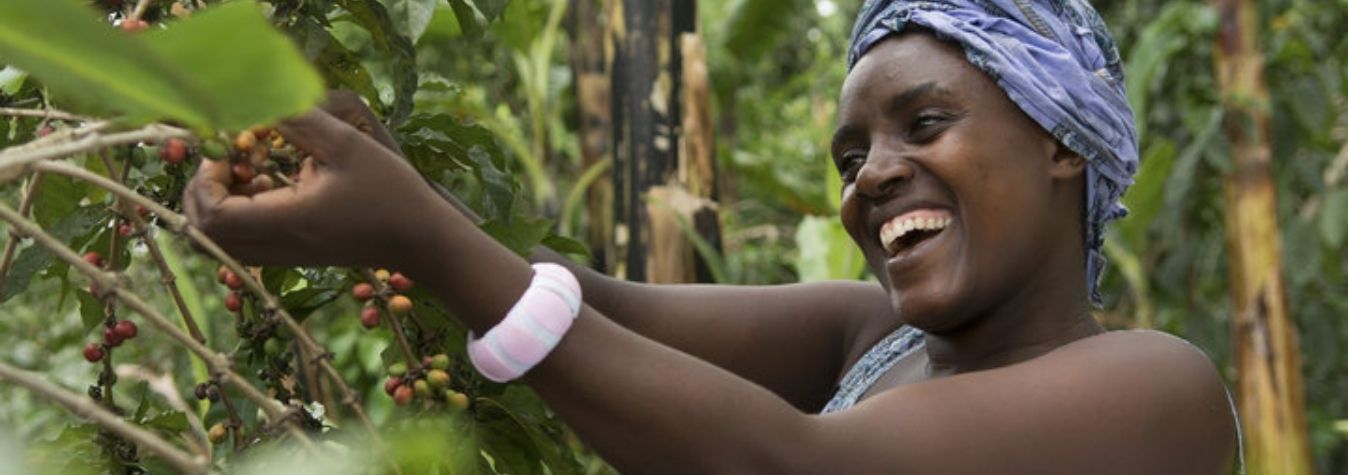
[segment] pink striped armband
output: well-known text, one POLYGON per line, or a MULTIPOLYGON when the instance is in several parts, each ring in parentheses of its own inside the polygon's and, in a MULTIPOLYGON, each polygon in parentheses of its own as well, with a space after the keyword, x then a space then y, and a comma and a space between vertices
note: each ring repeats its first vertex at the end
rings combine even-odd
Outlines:
POLYGON ((580 286, 574 275, 562 266, 549 263, 533 263, 534 275, 529 286, 501 322, 486 332, 480 340, 469 334, 467 349, 470 361, 480 374, 495 382, 504 382, 519 378, 546 357, 558 344, 578 315, 582 303, 580 286))

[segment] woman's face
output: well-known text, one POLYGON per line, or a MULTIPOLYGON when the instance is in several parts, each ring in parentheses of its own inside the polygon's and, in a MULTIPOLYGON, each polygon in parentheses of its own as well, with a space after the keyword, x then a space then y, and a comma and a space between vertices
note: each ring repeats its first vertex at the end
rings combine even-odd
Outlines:
POLYGON ((843 180, 842 222, 889 293, 894 307, 904 321, 932 332, 950 331, 1033 287, 1049 252, 1063 252, 1062 245, 1081 253, 1081 204, 1083 160, 1066 152, 1045 132, 1026 116, 987 75, 966 61, 961 50, 926 33, 905 33, 877 44, 856 64, 843 85, 832 155, 843 180))

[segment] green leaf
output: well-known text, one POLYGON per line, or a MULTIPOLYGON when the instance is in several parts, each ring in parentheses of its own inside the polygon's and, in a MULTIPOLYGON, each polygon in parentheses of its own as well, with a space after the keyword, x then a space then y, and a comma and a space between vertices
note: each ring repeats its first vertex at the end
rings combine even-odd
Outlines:
POLYGON ((582 242, 563 236, 554 234, 550 234, 542 240, 542 244, 553 250, 561 253, 589 258, 591 255, 589 248, 582 242))
POLYGON ((1341 188, 1329 192, 1324 199, 1319 222, 1321 234, 1326 244, 1331 248, 1341 248, 1348 236, 1348 189, 1341 188))
POLYGON ((191 428, 188 419, 184 413, 177 411, 168 411, 161 413, 150 419, 143 422, 142 425, 160 430, 178 433, 187 431, 191 428))
MULTIPOLYGON (((34 245, 23 250, 12 264, 9 272, 6 277, 3 290, 0 294, 0 304, 27 290, 32 278, 50 267, 66 268, 65 263, 56 263, 53 255, 45 247, 34 245)), ((95 230, 94 227, 106 219, 106 211, 100 207, 92 206, 78 209, 66 216, 58 222, 46 228, 48 233, 75 249, 80 249, 95 230)))
POLYGON ((24 69, 76 103, 78 109, 100 114, 123 114, 130 123, 170 119, 197 128, 238 129, 306 111, 323 96, 322 83, 291 43, 272 28, 254 2, 240 1, 220 5, 146 34, 129 35, 97 19, 100 14, 73 0, 51 0, 39 2, 0 2, 0 61, 24 69))
POLYGON ((1151 144, 1141 162, 1141 167, 1135 179, 1135 184, 1127 191, 1122 201, 1129 211, 1128 219, 1120 221, 1118 225, 1129 249, 1144 249, 1143 242, 1154 218, 1161 209, 1164 200, 1166 179, 1174 169, 1176 152, 1173 142, 1163 138, 1159 138, 1151 144))
POLYGON ((543 218, 535 219, 523 217, 517 217, 507 222, 502 220, 492 220, 485 223, 481 226, 482 230, 519 255, 525 256, 547 236, 552 225, 552 221, 543 218))
POLYGON ((837 217, 806 216, 799 224, 795 236, 798 254, 794 260, 796 270, 801 282, 858 278, 865 269, 865 260, 839 221, 837 217))
POLYGON ((0 2, 0 62, 21 68, 40 78, 43 83, 95 111, 125 113, 136 119, 143 120, 170 117, 194 124, 208 123, 209 110, 203 108, 197 91, 192 90, 184 70, 176 69, 168 59, 151 53, 143 37, 128 35, 100 20, 97 12, 74 0, 47 0, 39 2, 23 1, 0 2))
POLYGON ((105 317, 105 308, 103 302, 95 297, 87 291, 80 290, 75 292, 79 307, 79 311, 83 328, 86 333, 103 324, 105 317))
POLYGON ((17 93, 22 87, 27 77, 27 73, 12 66, 7 66, 0 70, 0 94, 13 95, 17 93))
POLYGON ((389 12, 395 26, 400 34, 407 37, 415 44, 426 29, 434 15, 437 0, 380 0, 389 12))
POLYGON ((782 12, 797 12, 813 10, 814 4, 803 0, 739 0, 726 20, 724 47, 736 58, 742 60, 751 60, 761 57, 774 48, 782 38, 787 37, 789 28, 785 28, 792 17, 782 12))
POLYGON ((307 64, 294 43, 271 27, 257 5, 250 2, 234 2, 209 9, 146 36, 150 46, 165 57, 175 68, 191 72, 195 85, 211 98, 207 108, 216 112, 210 125, 224 129, 240 129, 260 124, 267 124, 283 118, 306 112, 325 96, 324 85, 316 71, 307 64))
POLYGON ((399 34, 388 12, 383 5, 374 0, 338 0, 334 2, 350 13, 355 22, 368 31, 376 49, 385 54, 393 62, 388 67, 393 76, 394 94, 394 102, 385 119, 391 127, 401 124, 411 113, 413 106, 413 99, 418 83, 418 69, 416 63, 416 51, 410 39, 406 36, 399 34))
POLYGON ((468 4, 466 0, 449 0, 449 2, 461 31, 466 37, 473 38, 481 37, 483 29, 472 6, 468 4))

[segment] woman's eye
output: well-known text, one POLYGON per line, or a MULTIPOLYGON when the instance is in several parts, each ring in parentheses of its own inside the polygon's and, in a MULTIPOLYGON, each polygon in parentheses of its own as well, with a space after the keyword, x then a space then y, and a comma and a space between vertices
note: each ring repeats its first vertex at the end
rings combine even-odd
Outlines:
POLYGON ((843 182, 851 182, 855 180, 859 172, 865 161, 865 155, 855 153, 846 155, 839 161, 838 169, 843 182))
POLYGON ((916 140, 920 142, 928 141, 935 138, 941 129, 938 126, 945 122, 946 117, 940 114, 932 113, 925 113, 914 117, 909 134, 916 140))

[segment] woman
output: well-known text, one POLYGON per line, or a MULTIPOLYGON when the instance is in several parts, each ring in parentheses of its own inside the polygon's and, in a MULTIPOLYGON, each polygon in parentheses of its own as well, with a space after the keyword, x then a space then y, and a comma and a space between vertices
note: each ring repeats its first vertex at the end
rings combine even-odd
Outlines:
MULTIPOLYGON (((256 264, 385 266, 405 270, 441 298, 478 337, 468 348, 477 369, 495 380, 521 377, 609 463, 630 473, 1227 473, 1237 447, 1236 426, 1220 377, 1206 356, 1184 341, 1157 332, 1106 332, 1088 316, 1102 262, 1098 254, 1103 223, 1123 214, 1118 202, 1137 160, 1135 129, 1123 94, 1117 54, 1095 11, 1079 0, 868 1, 857 21, 832 156, 843 178, 843 222, 881 283, 837 282, 768 287, 657 286, 620 282, 570 264, 577 286, 564 270, 530 265, 490 239, 424 183, 366 109, 348 99, 279 126, 288 139, 312 154, 295 187, 252 194, 230 194, 231 175, 224 163, 203 163, 184 202, 194 222, 239 257, 256 264)), ((539 259, 563 261, 543 251, 539 259)))

